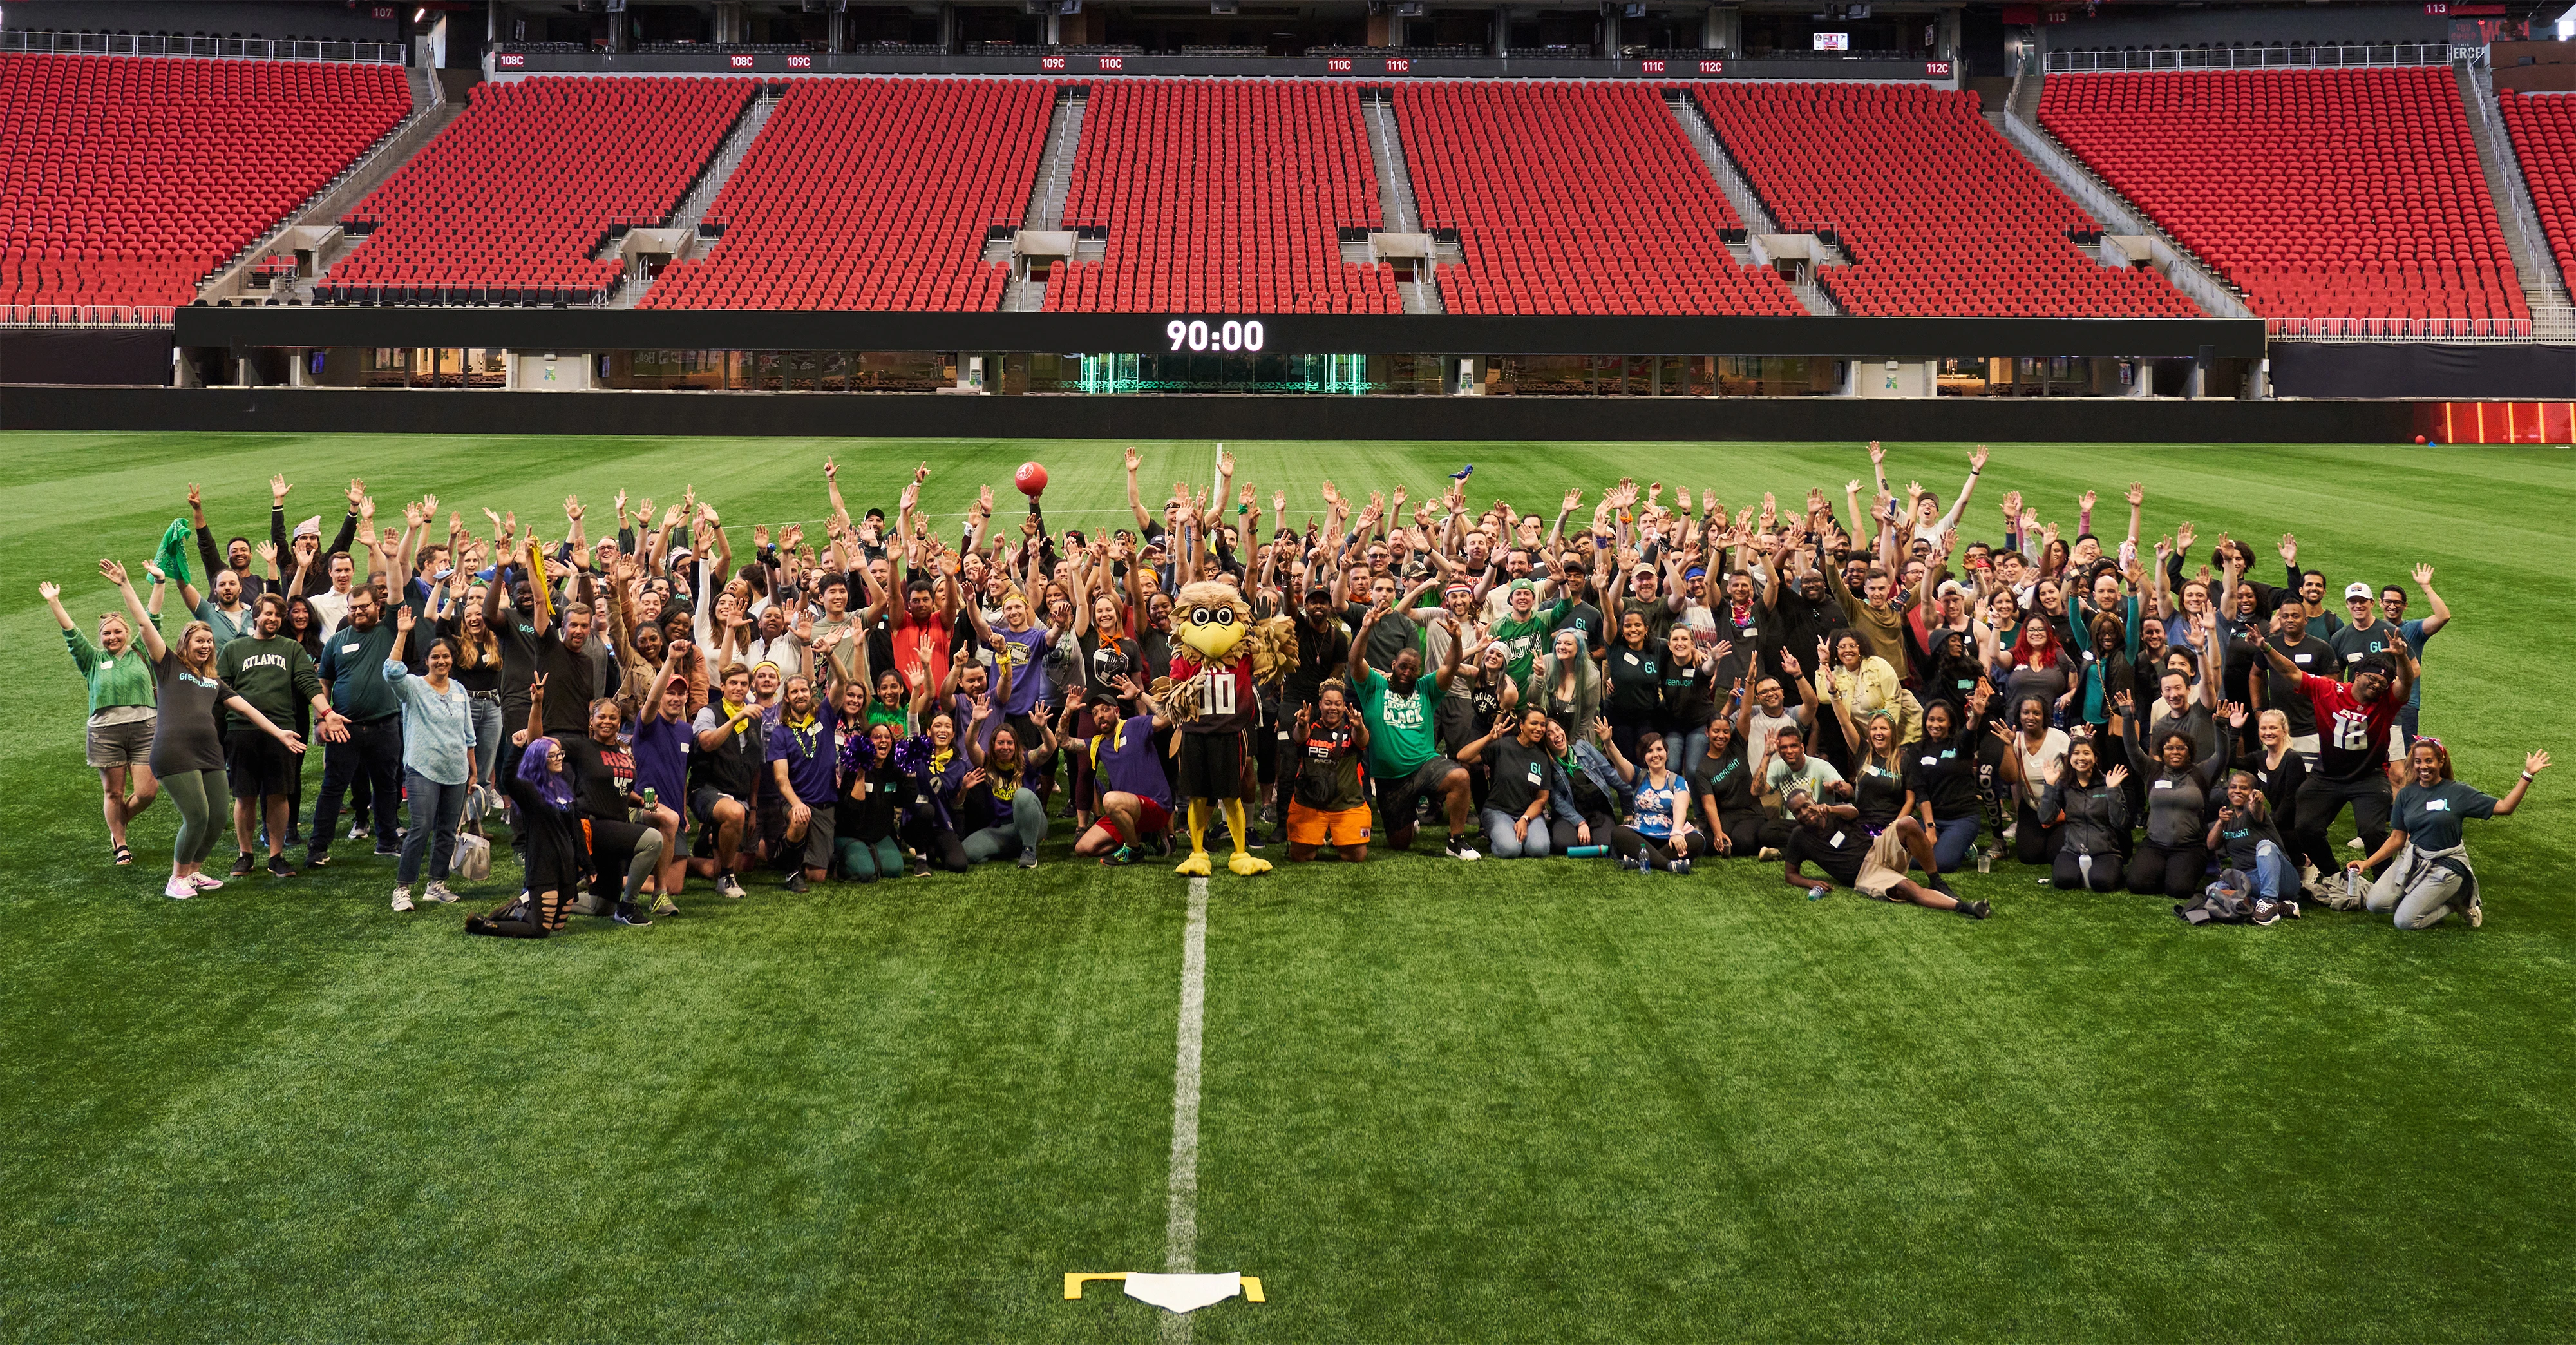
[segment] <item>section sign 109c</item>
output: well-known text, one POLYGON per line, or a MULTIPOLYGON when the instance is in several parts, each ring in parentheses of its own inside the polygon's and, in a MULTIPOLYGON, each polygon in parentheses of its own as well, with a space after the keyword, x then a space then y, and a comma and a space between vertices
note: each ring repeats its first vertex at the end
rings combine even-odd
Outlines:
POLYGON ((1225 320, 1215 323, 1205 320, 1187 320, 1175 318, 1166 323, 1165 332, 1173 352, 1187 350, 1195 352, 1218 350, 1229 352, 1257 352, 1263 349, 1265 338, 1264 324, 1257 320, 1225 320))

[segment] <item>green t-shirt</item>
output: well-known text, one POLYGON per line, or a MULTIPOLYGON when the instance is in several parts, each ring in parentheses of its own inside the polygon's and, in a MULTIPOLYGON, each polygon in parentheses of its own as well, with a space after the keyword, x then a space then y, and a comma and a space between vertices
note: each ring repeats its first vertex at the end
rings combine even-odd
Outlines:
POLYGON ((1573 605, 1569 600, 1559 600, 1552 604, 1534 608, 1526 621, 1507 616, 1495 622, 1489 632, 1491 641, 1503 645, 1508 654, 1507 673, 1527 693, 1536 658, 1560 621, 1565 618, 1573 605))
POLYGON ((1358 687, 1360 707, 1372 732, 1367 757, 1371 776, 1381 780, 1403 780, 1440 755, 1435 741, 1432 710, 1439 693, 1435 678, 1427 674, 1418 679, 1410 693, 1397 693, 1383 672, 1369 668, 1358 687))

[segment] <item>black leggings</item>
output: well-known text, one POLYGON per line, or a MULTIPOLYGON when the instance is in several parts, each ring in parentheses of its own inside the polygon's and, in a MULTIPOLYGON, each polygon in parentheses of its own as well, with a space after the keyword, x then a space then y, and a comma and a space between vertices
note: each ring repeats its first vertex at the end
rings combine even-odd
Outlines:
POLYGON ((2169 846, 2145 841, 2140 843, 2128 869, 2128 884, 2132 892, 2145 895, 2162 894, 2179 900, 2188 898, 2204 888, 2209 854, 2205 846, 2197 843, 2169 846))
POLYGON ((559 930, 563 922, 562 903, 558 892, 529 893, 509 906, 489 914, 469 916, 465 931, 470 934, 514 938, 547 938, 559 930))
POLYGON ((1759 812, 1728 815, 1721 812, 1720 821, 1730 846, 1730 856, 1734 858, 1752 858, 1763 847, 1775 848, 1785 845, 1789 833, 1786 824, 1779 819, 1759 812))
POLYGON ((2061 828, 2053 825, 2042 826, 2028 798, 2022 797, 2016 800, 2015 852, 2019 863, 2036 866, 2047 864, 2060 849, 2062 833, 2061 828))
POLYGON ((2125 867, 2117 853, 2093 855, 2088 881, 2078 854, 2060 845, 2053 862, 2052 885, 2059 890, 2089 890, 2096 892, 2110 892, 2119 889, 2125 876, 2125 867))
POLYGON ((960 837, 954 829, 929 822, 916 822, 905 829, 905 839, 923 856, 930 869, 962 874, 970 867, 960 837))
POLYGON ((1635 859, 1642 855, 1653 867, 1669 869, 1675 858, 1693 858, 1711 853, 1711 845, 1705 833, 1694 831, 1676 840, 1669 838, 1650 838, 1624 824, 1617 827, 1612 836, 1613 851, 1623 859, 1635 859))

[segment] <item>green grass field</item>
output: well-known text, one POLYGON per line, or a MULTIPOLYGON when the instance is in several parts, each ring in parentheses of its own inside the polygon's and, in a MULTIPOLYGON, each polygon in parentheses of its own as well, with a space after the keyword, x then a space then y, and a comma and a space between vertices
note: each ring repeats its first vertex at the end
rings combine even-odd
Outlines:
MULTIPOLYGON (((218 535, 260 530, 270 472, 293 479, 292 516, 326 512, 357 473, 385 505, 422 492, 553 521, 562 497, 700 491, 740 526, 822 516, 820 460, 837 454, 854 509, 932 459, 929 508, 951 514, 1025 458, 1050 466, 1050 521, 1099 527, 1124 510, 1115 444, 421 439, 206 435, 0 435, 0 664, 25 730, 0 741, 8 862, 0 900, 0 1338, 11 1340, 1151 1340, 1163 1313, 1102 1288, 1063 1302, 1063 1272, 1162 1269, 1186 884, 1167 872, 1073 863, 1061 822, 1046 867, 721 901, 701 890, 649 931, 589 921, 545 944, 463 938, 462 907, 390 914, 391 863, 347 846, 329 875, 244 880, 184 905, 158 895, 176 815, 165 802, 136 823, 136 865, 112 870, 81 738, 80 686, 34 588, 52 577, 83 619, 108 605, 97 557, 140 561, 199 480, 218 535)), ((1196 1264, 1262 1277, 1268 1303, 1222 1302, 1187 1319, 1198 1341, 2171 1340, 2563 1340, 2576 1320, 2575 769, 2560 769, 2517 817, 2472 827, 2488 927, 2400 935, 2383 920, 2326 912, 2269 929, 2187 929, 2155 898, 2052 894, 2015 864, 1957 880, 1997 909, 1983 925, 1841 896, 1811 905, 1751 862, 1645 879, 1587 860, 1460 865, 1411 855, 1211 883, 1196 1264)), ((2336 585, 2430 560, 2458 618, 2428 658, 2424 726, 2454 746, 2463 778, 2500 794, 2532 745, 2576 762, 2576 716, 2558 696, 2576 604, 2559 572, 2576 540, 2576 458, 2561 449, 2000 446, 1968 533, 1987 537, 2005 489, 2070 523, 2077 493, 2147 480, 2150 530, 2298 536, 2336 585)), ((1743 502, 1867 474, 1858 446, 1477 445, 1476 495, 1538 506, 1629 473, 1743 502)), ((1311 502, 1318 482, 1430 494, 1462 456, 1455 445, 1239 444, 1240 479, 1311 502)), ((1890 475, 1955 491, 1966 445, 1899 445, 1890 475)), ((1148 445, 1147 485, 1207 478, 1208 445, 1148 445)))

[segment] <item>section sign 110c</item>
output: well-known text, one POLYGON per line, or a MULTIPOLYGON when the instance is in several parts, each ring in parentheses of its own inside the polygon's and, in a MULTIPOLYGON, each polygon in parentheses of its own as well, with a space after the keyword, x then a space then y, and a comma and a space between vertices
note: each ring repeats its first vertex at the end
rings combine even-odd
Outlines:
POLYGON ((1218 350, 1229 352, 1258 352, 1264 348, 1265 336, 1263 324, 1257 320, 1225 320, 1215 323, 1204 320, 1187 320, 1175 318, 1166 324, 1165 331, 1172 352, 1187 350, 1195 352, 1218 350))

